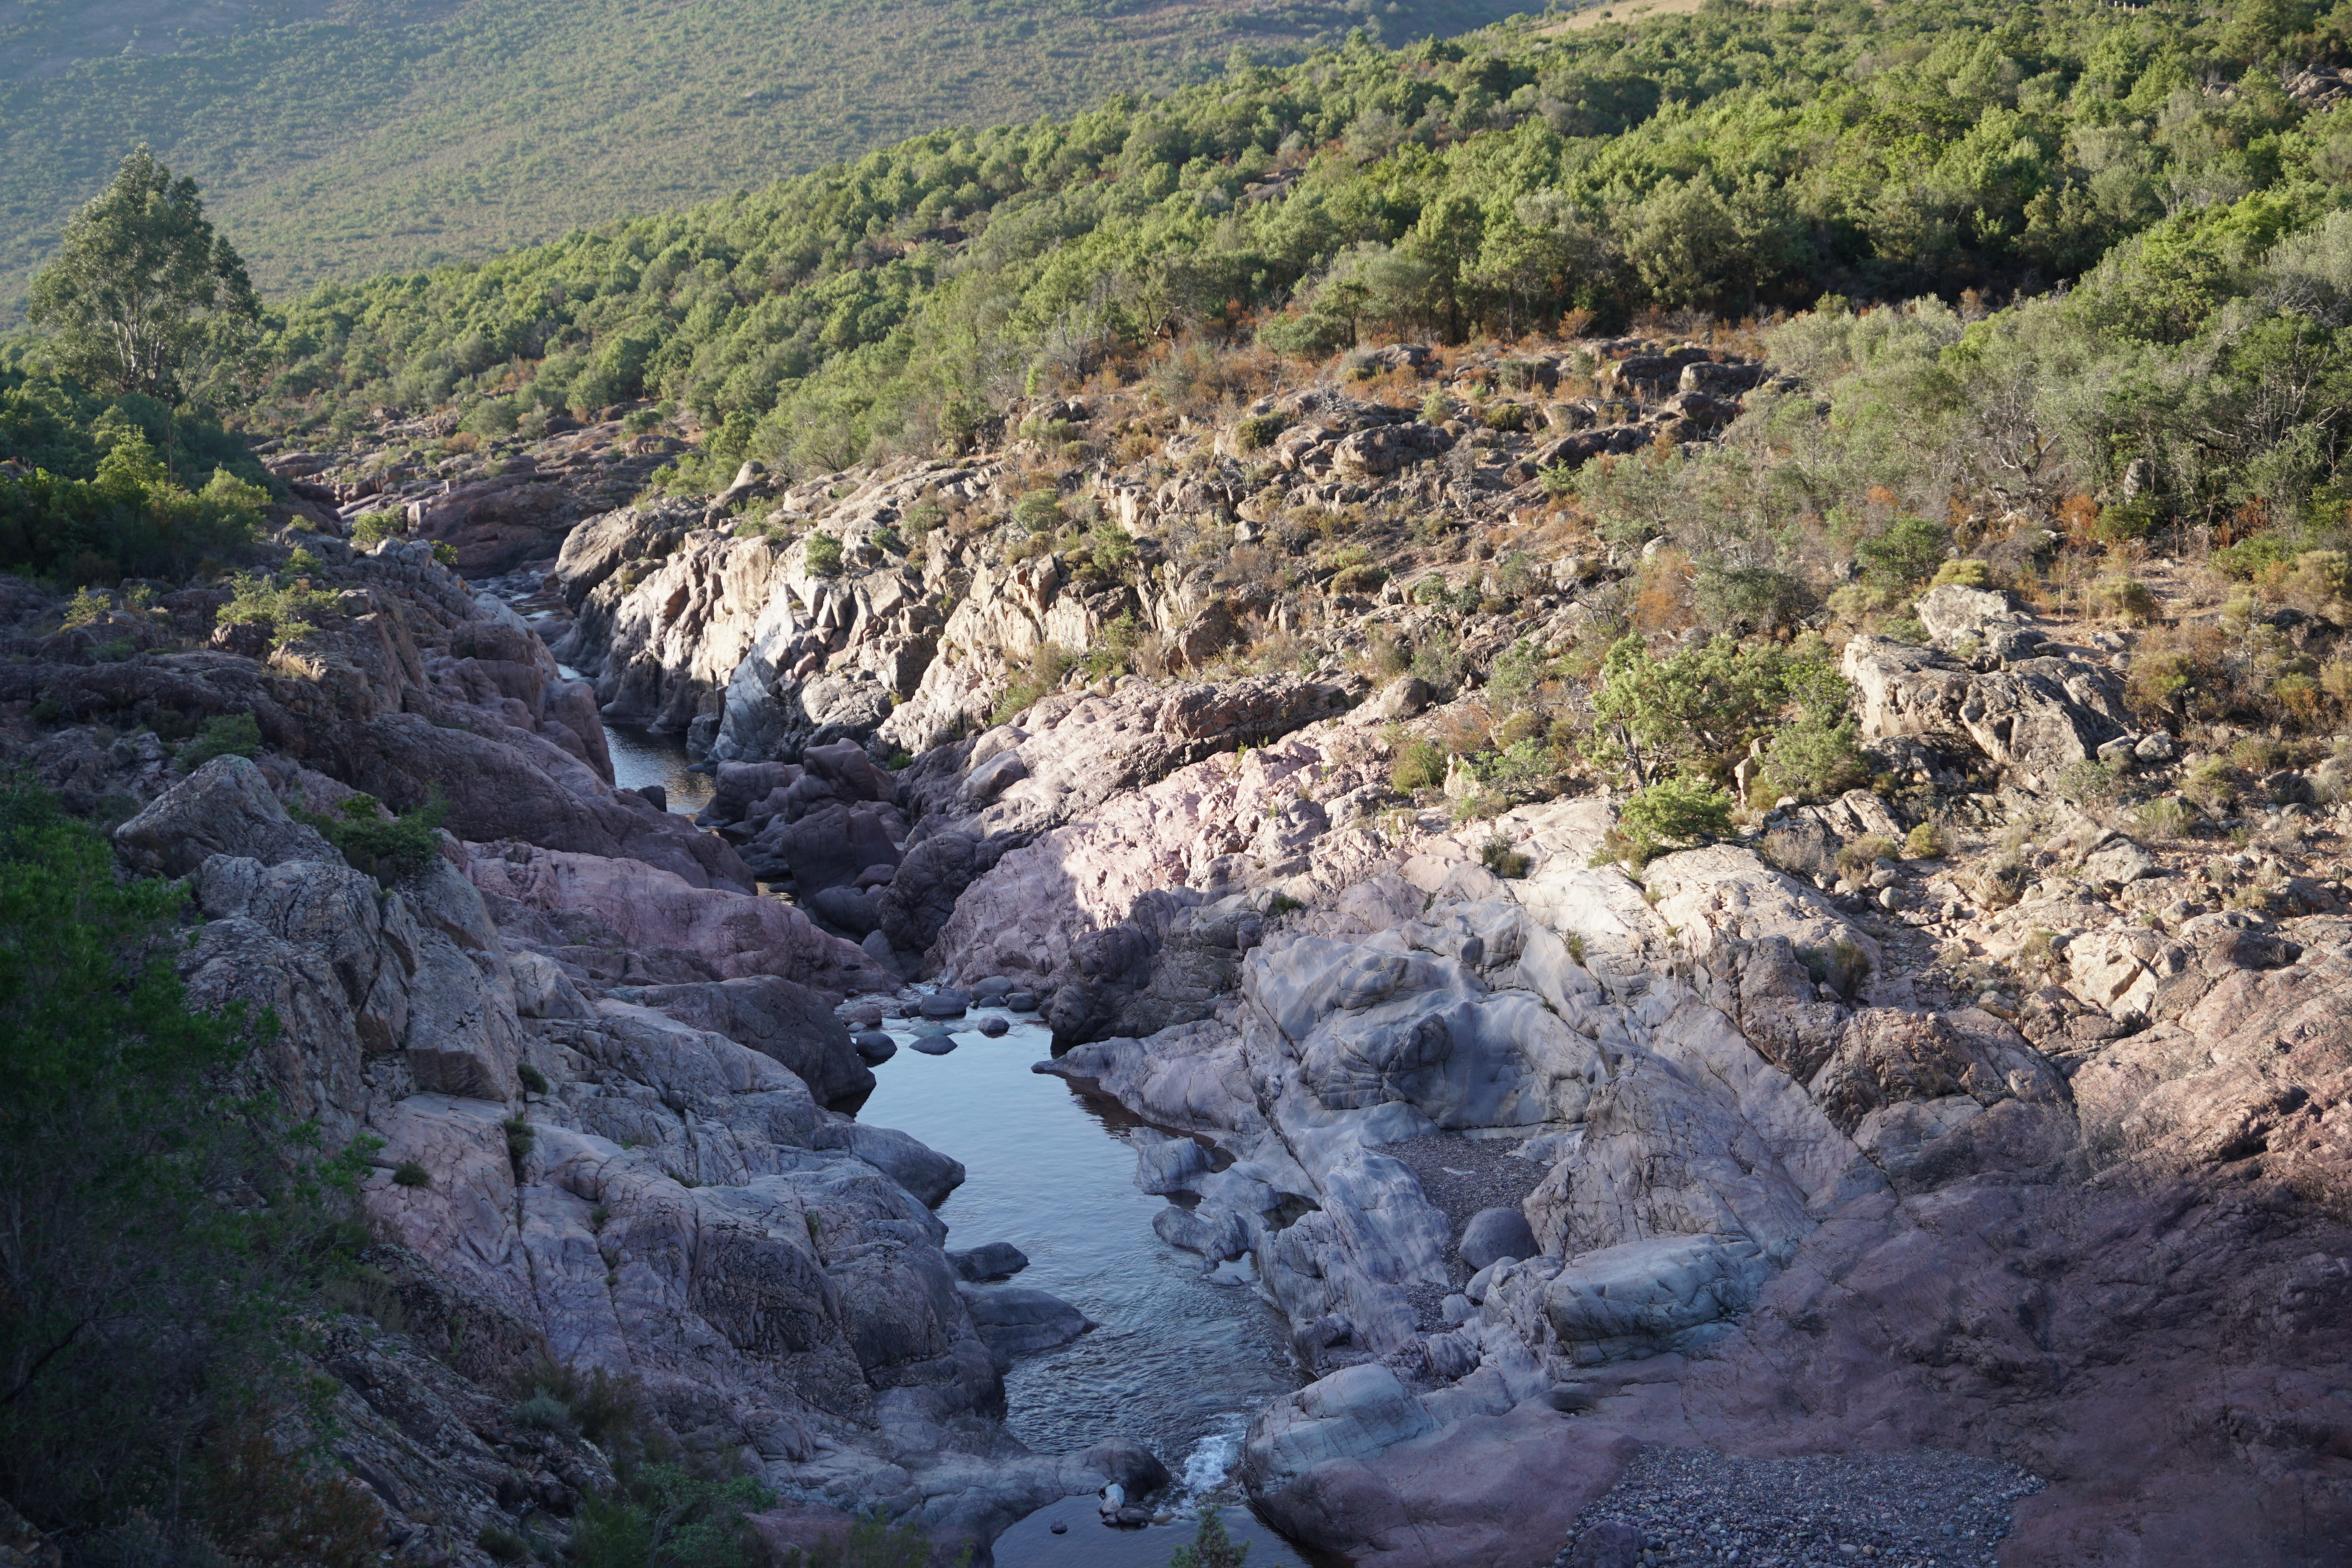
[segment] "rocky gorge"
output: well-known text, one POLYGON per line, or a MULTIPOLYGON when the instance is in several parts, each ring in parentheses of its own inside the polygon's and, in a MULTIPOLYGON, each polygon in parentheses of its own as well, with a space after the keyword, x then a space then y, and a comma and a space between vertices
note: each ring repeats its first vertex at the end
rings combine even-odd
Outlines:
POLYGON ((372 1139, 362 1199, 383 1301, 323 1331, 336 1447, 400 1562, 485 1563, 485 1527, 564 1530, 610 1470, 595 1443, 518 1424, 512 1391, 535 1364, 627 1381, 682 1449, 771 1489, 759 1525, 776 1550, 814 1545, 869 1510, 921 1527, 944 1563, 1065 1497, 1164 1497, 1181 1457, 1112 1434, 1074 1453, 1034 1453, 1005 1429, 1007 1370, 1087 1328, 1066 1302, 1003 1291, 934 1213, 966 1176, 955 1156, 858 1114, 916 1020, 1000 1012, 1051 1030, 1039 1071, 1121 1105, 1157 1239, 1260 1297, 1286 1336, 1298 1386, 1253 1413, 1232 1479, 1296 1546, 1368 1567, 1658 1562, 2342 1563, 2352 1524, 2352 915, 2345 884, 2352 794, 2340 757, 2264 768, 2200 837, 2178 809, 2221 740, 2149 723, 2125 692, 2138 634, 1955 580, 1921 593, 1906 638, 1848 626, 1835 646, 1871 787, 1758 802, 1738 832, 1629 857, 1608 779, 1497 797, 1459 759, 1416 784, 1403 759, 1458 732, 1524 646, 1567 653, 1626 617, 1658 556, 1579 533, 1543 477, 1567 465, 1699 444, 1801 386, 1754 357, 1683 341, 1611 340, 1468 356, 1396 346, 1360 382, 1277 388, 1216 420, 1154 416, 1110 393, 1036 402, 976 452, 785 481, 749 465, 719 497, 625 498, 554 477, 417 497, 391 538, 348 537, 387 497, 354 453, 311 467, 274 544, 331 603, 275 647, 202 586, 61 627, 53 597, 16 585, 0 690, 13 764, 110 831, 126 874, 185 880, 194 915, 179 967, 197 1001, 269 1007, 283 1032, 247 1070, 337 1143, 372 1139), (1742 1533, 1734 1502, 1655 1505, 1676 1465, 1790 1466, 1791 1497, 1902 1492, 1947 1534, 1808 1513, 1742 1533), (438 810, 435 853, 389 880, 352 863, 315 826, 364 793, 388 815, 438 810), (608 725, 674 736, 713 784, 695 818, 614 779, 608 725), (183 766, 163 735, 250 714, 252 752, 183 766), (2137 817, 2081 788, 2087 768, 2177 811, 2137 817), (1087 427, 1121 429, 1129 457, 1058 461, 1087 427), (1428 393, 1476 386, 1480 417, 1429 419, 1428 393), (1444 645, 1453 667, 1391 668, 1383 650, 1444 645))

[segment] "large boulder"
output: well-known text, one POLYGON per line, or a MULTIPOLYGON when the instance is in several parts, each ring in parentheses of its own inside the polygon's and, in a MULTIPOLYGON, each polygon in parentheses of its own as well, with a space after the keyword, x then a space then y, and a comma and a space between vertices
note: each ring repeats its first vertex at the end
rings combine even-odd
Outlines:
POLYGON ((211 760, 115 830, 116 854, 134 875, 178 877, 190 873, 215 853, 249 859, 269 867, 289 861, 314 861, 341 865, 343 858, 315 829, 293 820, 278 799, 262 769, 246 758, 226 755, 211 760))
POLYGON ((638 861, 565 852, 511 842, 468 845, 467 876, 484 892, 541 912, 578 911, 593 915, 619 940, 634 948, 676 948, 700 961, 717 978, 779 975, 821 992, 837 996, 881 983, 860 947, 822 932, 800 911, 773 900, 693 884, 681 876, 638 861))
POLYGON ((803 1081, 819 1103, 830 1106, 856 1104, 872 1092, 875 1077, 857 1054, 850 1031, 820 994, 782 975, 756 975, 719 981, 639 988, 611 992, 618 999, 636 1002, 691 1026, 719 1033, 782 1064, 803 1081))
POLYGON ((1849 641, 1843 660, 1843 674, 1854 684, 1864 740, 1909 739, 1969 751, 2047 784, 2068 766, 2094 758, 2102 744, 2125 733, 2129 726, 2119 684, 2111 673, 2061 658, 2025 658, 1994 673, 1976 673, 1941 653, 1867 636, 1849 641))
POLYGON ((518 471, 460 484, 437 496, 408 504, 409 533, 416 539, 448 545, 455 550, 455 569, 470 578, 492 576, 555 554, 568 533, 590 508, 570 487, 536 476, 526 461, 518 471))

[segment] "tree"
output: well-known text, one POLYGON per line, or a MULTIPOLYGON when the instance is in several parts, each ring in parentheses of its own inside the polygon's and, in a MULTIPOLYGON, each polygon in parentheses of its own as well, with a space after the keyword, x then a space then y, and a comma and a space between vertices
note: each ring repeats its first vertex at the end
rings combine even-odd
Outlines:
POLYGON ((143 144, 125 158, 110 187, 67 223, 60 254, 34 280, 28 314, 33 323, 55 329, 55 351, 61 368, 89 383, 120 394, 137 392, 175 402, 210 371, 239 360, 253 338, 260 309, 240 256, 205 219, 194 181, 173 176, 143 144))
MULTIPOLYGON (((236 1008, 207 1015, 191 1011, 175 971, 181 883, 117 880, 108 841, 35 790, 0 789, 0 1493, 43 1530, 87 1531, 143 1506, 169 1518, 198 1469, 254 1471, 275 1461, 207 1451, 213 1437, 302 1399, 291 1365, 291 1312, 341 1253, 362 1147, 326 1156, 313 1126, 290 1127, 266 1098, 241 1093, 235 1070, 275 1026, 236 1008)), ((206 1521, 232 1539, 248 1529, 308 1530, 294 1521, 234 1517, 235 1508, 206 1521)))

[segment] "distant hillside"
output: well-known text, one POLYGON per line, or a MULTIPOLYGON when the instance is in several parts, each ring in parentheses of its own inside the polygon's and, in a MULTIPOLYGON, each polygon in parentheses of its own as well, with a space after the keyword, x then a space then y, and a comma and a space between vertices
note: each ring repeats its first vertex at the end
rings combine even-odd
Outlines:
POLYGON ((1289 58, 1360 26, 1388 40, 1462 31, 1528 6, 1526 0, 0 0, 0 319, 13 318, 29 269, 52 244, 58 225, 138 141, 205 184, 212 211, 245 250, 259 285, 276 292, 326 277, 476 257, 596 223, 765 184, 939 126, 995 124, 1071 111, 1115 91, 1166 88, 1210 76, 1237 44, 1265 57, 1289 58))

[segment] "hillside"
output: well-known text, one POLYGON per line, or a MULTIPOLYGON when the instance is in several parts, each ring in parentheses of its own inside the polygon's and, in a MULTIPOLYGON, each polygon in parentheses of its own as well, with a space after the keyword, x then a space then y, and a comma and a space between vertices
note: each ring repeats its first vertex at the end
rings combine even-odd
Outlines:
POLYGON ((316 0, 188 7, 142 0, 100 7, 28 0, 0 10, 0 309, 13 314, 29 267, 53 243, 57 227, 138 141, 205 183, 265 289, 485 255, 624 214, 676 206, 842 160, 937 125, 987 125, 1071 111, 1114 91, 1160 90, 1212 75, 1235 46, 1283 58, 1364 26, 1391 39, 1455 32, 1508 14, 1507 0, 1421 0, 1383 9, 1328 0, 1255 5, 1247 0, 967 0, 940 7, 889 0, 428 0, 383 6, 316 0))
MULTIPOLYGON (((457 268, 328 287, 287 308, 262 422, 296 426, 446 405, 486 437, 547 414, 656 399, 708 440, 679 482, 719 484, 740 458, 819 469, 963 437, 1007 399, 1177 335, 1217 344, 1248 335, 1303 364, 1377 335, 1506 335, 1568 314, 1612 329, 1648 310, 1734 318, 1804 306, 1824 291, 1868 300, 1935 294, 1976 309, 2075 278, 2145 233, 2152 264, 2180 275, 2146 303, 2145 335, 2166 339, 2203 308, 2235 248, 2307 224, 2336 202, 2343 173, 2328 75, 2283 89, 2279 58, 2325 57, 2341 30, 2335 18, 2185 23, 2092 5, 2053 4, 2031 16, 1972 0, 1886 7, 1825 0, 1546 35, 1523 23, 1394 54, 1358 44, 1286 70, 1251 68, 1155 102, 1122 97, 1069 120, 917 140, 751 194, 457 268)), ((1185 349, 1165 372, 1191 375, 1199 350, 1185 349)))

